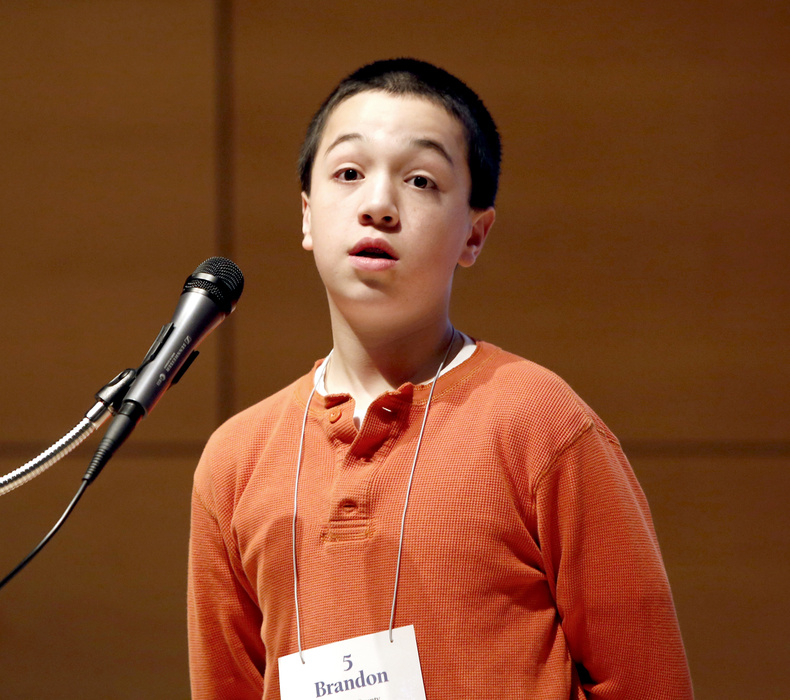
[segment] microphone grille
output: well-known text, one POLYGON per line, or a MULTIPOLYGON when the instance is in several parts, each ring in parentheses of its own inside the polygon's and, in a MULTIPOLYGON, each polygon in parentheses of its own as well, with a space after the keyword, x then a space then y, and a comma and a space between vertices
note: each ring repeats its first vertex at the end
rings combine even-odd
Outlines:
POLYGON ((211 257, 200 264, 186 282, 183 291, 185 292, 191 289, 199 289, 204 291, 222 306, 227 307, 229 313, 240 297, 244 286, 244 277, 239 267, 229 259, 221 257, 211 257))

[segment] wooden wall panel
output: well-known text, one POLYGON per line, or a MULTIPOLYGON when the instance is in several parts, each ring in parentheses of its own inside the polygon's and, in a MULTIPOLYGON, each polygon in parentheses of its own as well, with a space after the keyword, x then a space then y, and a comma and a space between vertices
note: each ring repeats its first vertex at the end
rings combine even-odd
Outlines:
MULTIPOLYGON (((194 455, 164 458, 132 458, 119 454, 85 494, 74 513, 42 553, 0 593, 0 645, 1 697, 10 700, 38 698, 139 700, 145 698, 164 700, 189 697, 186 633, 186 576, 190 494, 194 455)), ((66 459, 36 480, 7 495, 0 504, 0 527, 4 533, 0 559, 3 577, 20 561, 52 526, 75 493, 89 455, 85 453, 66 459)), ((18 465, 3 457, 0 464, 3 474, 18 465)))
MULTIPOLYGON (((32 442, 60 435, 90 406, 94 392, 124 367, 137 366, 162 324, 170 319, 184 280, 213 250, 214 231, 213 90, 212 17, 210 4, 138 2, 30 3, 3 3, 0 9, 0 90, 2 105, 0 192, 5 288, 9 290, 4 321, 3 360, 16 370, 3 378, 3 394, 16 400, 2 409, 3 439, 32 442)), ((161 408, 169 417, 144 428, 149 439, 192 438, 197 420, 205 433, 212 426, 213 368, 205 356, 192 370, 199 379, 178 387, 184 407, 205 401, 209 410, 191 413, 161 408)))
POLYGON ((786 630, 790 609, 786 593, 790 572, 790 513, 784 503, 784 495, 790 487, 790 459, 786 457, 719 457, 641 457, 634 459, 634 467, 651 504, 655 524, 673 591, 691 666, 697 700, 753 698, 780 700, 785 697, 783 659, 790 650, 786 630))
MULTIPOLYGON (((216 382, 231 383, 238 409, 284 386, 329 350, 331 342, 322 289, 309 256, 301 250, 296 152, 312 111, 340 77, 368 60, 399 55, 423 57, 455 72, 481 93, 500 125, 506 149, 497 223, 478 265, 457 275, 453 317, 458 327, 535 360, 562 374, 621 437, 651 501, 700 699, 780 698, 784 630, 790 622, 780 591, 786 578, 787 515, 777 496, 787 489, 790 313, 788 184, 790 91, 786 40, 790 11, 779 2, 552 3, 384 0, 232 2, 53 2, 0 3, 0 195, 6 302, 2 341, 4 407, 0 409, 0 469, 15 468, 78 421, 96 389, 121 368, 136 364, 175 304, 182 281, 204 257, 231 248, 248 281, 223 355, 212 337, 195 367, 103 475, 51 547, 0 596, 0 667, 4 697, 179 697, 187 694, 183 607, 189 485, 200 447, 225 410, 216 382), (214 116, 215 79, 230 64, 229 103, 218 124, 214 116), (217 9, 230 12, 231 28, 216 59, 217 9), (94 681, 76 671, 93 652, 94 681), (50 667, 61 685, 52 692, 40 669, 50 667), (230 137, 230 155, 216 151, 217 133, 230 137)), ((10 569, 54 521, 78 483, 88 449, 0 501, 0 528, 8 535, 0 556, 4 571, 10 569)))
MULTIPOLYGON (((1 352, 0 465, 3 474, 21 465, 76 424, 93 402, 93 393, 124 367, 137 366, 162 324, 170 319, 185 279, 203 259, 215 253, 214 66, 213 8, 210 2, 48 2, 0 3, 0 215, 4 308, 1 352)), ((188 376, 138 428, 135 435, 85 495, 73 517, 43 553, 0 594, 0 695, 4 698, 168 698, 188 696, 185 607, 186 554, 191 480, 200 447, 216 422, 216 350, 213 338, 188 376)), ((98 437, 39 478, 0 499, 0 565, 3 577, 50 529, 75 493, 98 437)))

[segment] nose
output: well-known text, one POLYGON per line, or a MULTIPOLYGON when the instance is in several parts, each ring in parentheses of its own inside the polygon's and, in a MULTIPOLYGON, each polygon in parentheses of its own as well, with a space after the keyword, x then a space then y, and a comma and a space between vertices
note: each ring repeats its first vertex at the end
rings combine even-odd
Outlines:
POLYGON ((386 177, 376 178, 368 177, 363 194, 363 198, 359 210, 359 222, 364 225, 388 228, 393 228, 399 224, 399 217, 396 193, 393 183, 386 177))

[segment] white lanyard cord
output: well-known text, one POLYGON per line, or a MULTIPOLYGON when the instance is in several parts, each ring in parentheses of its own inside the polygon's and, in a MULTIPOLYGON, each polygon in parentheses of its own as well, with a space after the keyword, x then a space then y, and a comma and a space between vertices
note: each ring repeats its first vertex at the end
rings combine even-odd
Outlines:
MULTIPOLYGON (((456 331, 454 328, 451 340, 432 382, 424 413, 411 468, 403 511, 401 523, 394 589, 389 628, 389 641, 393 641, 392 636, 402 554, 406 515, 417 461, 426 426, 428 413, 436 383, 443 370, 456 336, 456 331)), ((293 560, 295 615, 296 619, 298 648, 301 662, 304 663, 301 635, 298 596, 296 542, 297 502, 299 477, 301 468, 307 419, 310 405, 320 381, 316 380, 307 402, 303 419, 298 455, 294 493, 294 510, 292 526, 292 550, 293 560)), ((320 369, 325 371, 331 352, 320 369)))
POLYGON ((417 444, 413 458, 401 523, 394 589, 389 628, 389 640, 391 644, 393 640, 392 636, 400 572, 406 515, 417 461, 427 421, 428 413, 436 383, 445 365, 455 339, 456 332, 454 328, 452 337, 441 363, 432 382, 423 417, 417 444))
POLYGON ((302 653, 302 649, 300 623, 298 599, 297 567, 296 544, 297 506, 299 475, 302 462, 302 456, 304 444, 304 439, 309 409, 313 396, 316 392, 317 387, 315 384, 308 398, 303 418, 297 463, 296 476, 294 492, 294 507, 292 527, 292 548, 294 589, 295 611, 298 645, 301 663, 305 663, 302 653))
POLYGON ((301 634, 298 599, 297 565, 296 546, 297 506, 299 477, 301 469, 306 428, 310 405, 318 386, 322 379, 329 361, 332 355, 333 349, 327 356, 318 371, 320 375, 316 377, 310 394, 307 401, 303 417, 297 462, 294 492, 294 506, 292 526, 292 547, 293 569, 294 589, 295 611, 298 647, 301 663, 305 664, 302 652, 301 634))

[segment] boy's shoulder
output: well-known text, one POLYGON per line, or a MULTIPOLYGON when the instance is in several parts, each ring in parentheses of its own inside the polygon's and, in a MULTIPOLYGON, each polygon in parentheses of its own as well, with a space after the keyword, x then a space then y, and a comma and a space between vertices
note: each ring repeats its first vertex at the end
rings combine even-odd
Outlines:
POLYGON ((298 401, 300 385, 307 381, 312 374, 312 370, 307 374, 302 376, 281 389, 254 404, 243 409, 229 418, 217 428, 209 441, 221 441, 232 439, 237 436, 254 435, 262 431, 266 431, 267 427, 277 422, 282 413, 292 408, 295 401, 298 401))
POLYGON ((195 486, 198 491, 229 487, 234 491, 245 483, 254 469, 261 451, 265 447, 269 435, 286 421, 294 430, 304 409, 304 403, 309 393, 309 384, 313 375, 312 371, 268 397, 242 410, 228 419, 213 432, 205 446, 195 473, 195 486))
POLYGON ((500 401, 512 403, 520 409, 529 411, 572 412, 590 413, 591 409, 587 405, 562 377, 544 366, 484 341, 477 341, 479 359, 473 368, 468 379, 475 384, 490 389, 500 401))
POLYGON ((482 419, 518 442, 527 441, 534 445, 543 444, 555 451, 570 443, 583 432, 594 426, 607 431, 599 417, 561 376, 539 364, 485 342, 478 341, 478 360, 464 380, 469 382, 468 393, 482 419))

